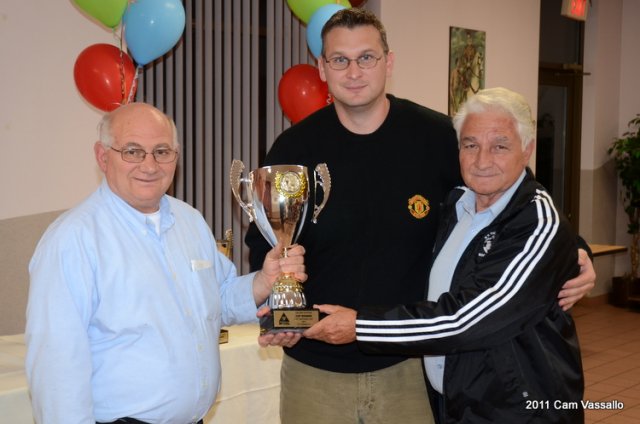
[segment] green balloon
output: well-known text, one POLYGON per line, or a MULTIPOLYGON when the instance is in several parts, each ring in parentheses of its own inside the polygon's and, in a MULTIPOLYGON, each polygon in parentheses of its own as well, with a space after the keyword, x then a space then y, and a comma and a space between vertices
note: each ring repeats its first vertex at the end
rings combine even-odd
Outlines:
POLYGON ((331 4, 338 4, 346 8, 351 8, 351 5, 348 0, 287 0, 288 6, 296 17, 306 24, 308 23, 311 17, 316 10, 323 6, 331 4))
POLYGON ((128 0, 74 0, 75 3, 85 12, 105 25, 110 28, 114 28, 119 24, 128 4, 128 0))

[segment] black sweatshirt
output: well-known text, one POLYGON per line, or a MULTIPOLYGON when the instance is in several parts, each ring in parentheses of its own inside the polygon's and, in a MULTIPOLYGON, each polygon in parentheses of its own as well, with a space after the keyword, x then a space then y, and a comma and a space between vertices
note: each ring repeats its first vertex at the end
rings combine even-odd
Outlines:
MULTIPOLYGON (((353 134, 340 124, 334 106, 327 106, 283 132, 278 138, 267 156, 264 165, 295 164, 306 166, 311 174, 318 163, 326 163, 331 175, 332 187, 326 207, 319 215, 317 224, 311 224, 314 194, 311 188, 305 225, 297 242, 306 248, 305 261, 309 280, 303 284, 308 304, 337 304, 357 309, 364 305, 391 305, 410 303, 423 299, 430 269, 433 245, 440 213, 440 205, 449 191, 461 184, 456 137, 449 117, 406 100, 390 96, 390 111, 382 125, 373 133, 365 135, 353 134)), ((407 358, 403 356, 364 355, 355 344, 331 345, 305 338, 285 352, 300 362, 328 371, 354 373, 373 371, 387 367, 407 358)), ((270 247, 252 223, 245 241, 250 248, 251 269, 259 269, 270 247)), ((316 203, 320 203, 323 193, 318 193, 316 203)))

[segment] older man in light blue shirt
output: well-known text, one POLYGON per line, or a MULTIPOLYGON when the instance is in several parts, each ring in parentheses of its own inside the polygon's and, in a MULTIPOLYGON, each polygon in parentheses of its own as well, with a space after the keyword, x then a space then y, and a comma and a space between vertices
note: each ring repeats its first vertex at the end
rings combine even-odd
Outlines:
POLYGON ((146 104, 129 104, 106 115, 100 126, 100 140, 94 147, 96 159, 106 178, 99 189, 80 205, 66 213, 53 223, 42 238, 30 263, 31 280, 26 329, 27 350, 26 366, 35 417, 38 423, 85 423, 106 422, 197 423, 214 403, 220 380, 218 337, 221 326, 254 320, 257 308, 266 298, 273 282, 281 271, 293 272, 301 280, 305 279, 302 247, 291 248, 288 258, 281 258, 275 248, 266 259, 261 272, 237 277, 235 266, 217 250, 213 235, 199 212, 183 202, 165 194, 173 179, 179 147, 173 122, 160 111, 146 104))
POLYGON ((535 145, 535 126, 527 101, 519 94, 504 88, 482 89, 460 108, 453 120, 459 139, 461 172, 466 186, 453 190, 442 205, 442 220, 439 225, 426 300, 398 306, 360 306, 357 311, 334 305, 318 308, 329 313, 340 339, 349 341, 354 328, 360 350, 373 354, 429 355, 425 359, 430 388, 431 405, 436 423, 517 423, 521 422, 584 423, 582 408, 530 408, 531 401, 579 405, 584 393, 584 384, 577 333, 571 316, 557 300, 558 291, 579 273, 578 245, 588 247, 574 233, 568 221, 558 212, 548 192, 536 182, 527 165, 535 145))
MULTIPOLYGON (((464 187, 464 193, 456 203, 457 223, 432 266, 429 280, 427 300, 436 302, 442 294, 449 291, 454 271, 459 260, 471 241, 479 232, 485 228, 503 211, 527 173, 523 170, 517 181, 492 205, 481 211, 476 211, 476 192, 464 187)), ((426 375, 432 387, 442 395, 443 391, 443 381, 445 361, 445 355, 425 355, 424 360, 426 375)))

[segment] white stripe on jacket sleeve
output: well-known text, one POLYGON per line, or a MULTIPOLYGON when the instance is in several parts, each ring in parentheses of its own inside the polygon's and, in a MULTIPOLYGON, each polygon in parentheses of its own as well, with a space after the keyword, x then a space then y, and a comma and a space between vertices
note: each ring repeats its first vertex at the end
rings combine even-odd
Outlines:
POLYGON ((451 315, 419 319, 393 320, 356 320, 356 334, 359 341, 400 343, 443 338, 456 335, 466 330, 494 311, 502 306, 515 296, 547 250, 551 241, 557 232, 559 224, 559 216, 548 193, 539 189, 533 200, 535 204, 538 218, 538 225, 529 237, 522 251, 517 254, 508 265, 495 285, 484 291, 476 298, 451 315))

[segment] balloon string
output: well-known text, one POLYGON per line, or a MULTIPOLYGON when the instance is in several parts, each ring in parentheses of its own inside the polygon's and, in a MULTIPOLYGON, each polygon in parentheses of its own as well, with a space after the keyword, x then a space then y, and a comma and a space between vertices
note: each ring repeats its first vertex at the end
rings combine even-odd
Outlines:
POLYGON ((138 80, 139 73, 141 72, 143 66, 139 66, 135 69, 135 73, 127 100, 127 104, 132 102, 134 94, 136 91, 138 80))
MULTIPOLYGON (((125 102, 126 96, 125 76, 124 61, 124 57, 122 40, 123 36, 123 24, 120 27, 119 47, 120 61, 119 65, 121 84, 121 104, 125 104, 129 102, 125 102)), ((115 28, 114 31, 115 33, 115 28)))

